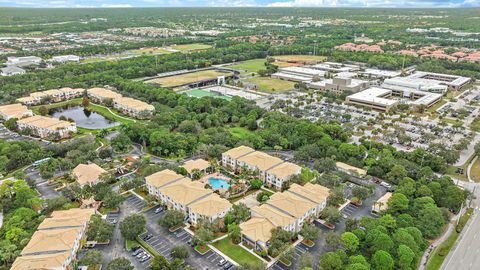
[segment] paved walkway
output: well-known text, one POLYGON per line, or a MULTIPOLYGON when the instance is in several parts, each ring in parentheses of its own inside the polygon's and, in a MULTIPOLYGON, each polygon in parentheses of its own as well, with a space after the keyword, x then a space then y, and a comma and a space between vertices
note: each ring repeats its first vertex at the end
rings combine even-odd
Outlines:
POLYGON ((428 259, 431 254, 431 253, 436 247, 442 243, 448 238, 455 227, 456 219, 458 215, 453 217, 451 221, 448 225, 447 229, 443 235, 439 238, 434 241, 427 249, 423 255, 421 259, 420 265, 418 269, 421 270, 425 269, 428 259))
POLYGON ((475 157, 470 163, 467 168, 467 177, 469 181, 470 182, 474 182, 472 178, 471 177, 471 169, 473 165, 476 161, 478 158, 478 156, 475 156, 475 157))

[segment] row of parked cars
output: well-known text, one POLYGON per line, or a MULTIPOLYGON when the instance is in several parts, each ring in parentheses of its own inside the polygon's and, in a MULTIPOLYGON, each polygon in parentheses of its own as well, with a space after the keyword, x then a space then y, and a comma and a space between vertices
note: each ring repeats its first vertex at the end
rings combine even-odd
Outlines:
POLYGON ((151 257, 151 255, 146 251, 143 248, 139 247, 136 247, 132 248, 132 256, 136 258, 139 262, 144 262, 150 259, 151 257))

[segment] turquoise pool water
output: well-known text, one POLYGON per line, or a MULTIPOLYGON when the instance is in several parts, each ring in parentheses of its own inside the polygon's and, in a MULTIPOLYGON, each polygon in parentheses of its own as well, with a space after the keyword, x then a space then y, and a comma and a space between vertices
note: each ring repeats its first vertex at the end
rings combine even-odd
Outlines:
POLYGON ((230 187, 230 183, 227 181, 223 179, 212 177, 208 179, 208 181, 210 185, 214 189, 219 189, 224 188, 222 189, 227 189, 230 187))

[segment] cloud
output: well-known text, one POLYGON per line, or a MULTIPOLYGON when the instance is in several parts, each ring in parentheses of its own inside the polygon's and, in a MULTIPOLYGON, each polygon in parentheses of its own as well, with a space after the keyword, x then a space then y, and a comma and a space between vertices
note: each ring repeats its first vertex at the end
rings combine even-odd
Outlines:
POLYGON ((289 1, 280 1, 267 4, 270 7, 410 7, 414 8, 443 7, 462 7, 467 6, 471 7, 476 6, 480 6, 480 0, 466 0, 462 1, 448 0, 427 0, 415 1, 411 0, 409 1, 401 0, 397 1, 393 0, 291 0, 289 1))
POLYGON ((101 7, 106 8, 130 8, 133 6, 130 4, 102 4, 101 7))

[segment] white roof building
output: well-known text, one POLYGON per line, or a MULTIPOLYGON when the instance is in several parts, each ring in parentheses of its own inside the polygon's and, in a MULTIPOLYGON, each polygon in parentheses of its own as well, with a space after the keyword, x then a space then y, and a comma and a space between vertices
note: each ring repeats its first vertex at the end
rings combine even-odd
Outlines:
POLYGON ((27 72, 23 69, 15 66, 8 66, 1 69, 1 75, 4 76, 10 76, 22 74, 24 74, 27 72))
POLYGON ((329 72, 335 72, 333 73, 344 72, 350 72, 357 71, 361 68, 357 65, 346 64, 334 62, 323 62, 325 63, 320 63, 313 66, 312 67, 312 68, 329 72))
POLYGON ((61 63, 70 62, 78 62, 80 61, 80 57, 75 55, 63 55, 61 56, 55 56, 50 59, 51 62, 57 62, 61 63))
POLYGON ((40 57, 32 56, 29 56, 25 57, 8 57, 7 60, 6 65, 9 66, 13 65, 16 66, 26 66, 30 65, 39 64, 43 61, 42 60, 40 57))
POLYGON ((392 92, 391 90, 376 87, 372 87, 363 91, 347 96, 346 101, 348 103, 372 108, 373 109, 384 111, 388 111, 392 107, 398 103, 399 101, 385 98, 391 96, 392 92))

